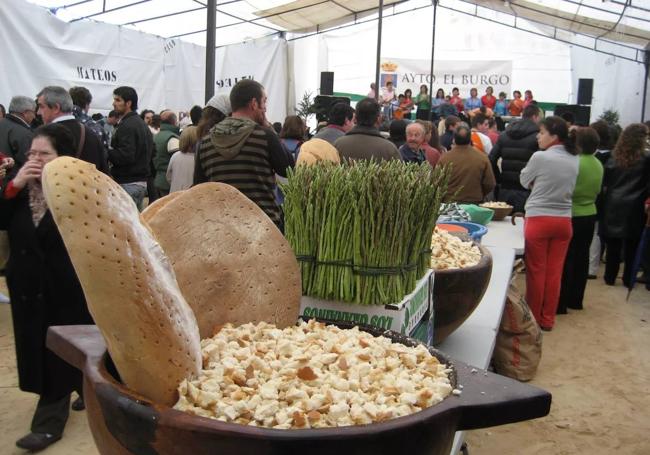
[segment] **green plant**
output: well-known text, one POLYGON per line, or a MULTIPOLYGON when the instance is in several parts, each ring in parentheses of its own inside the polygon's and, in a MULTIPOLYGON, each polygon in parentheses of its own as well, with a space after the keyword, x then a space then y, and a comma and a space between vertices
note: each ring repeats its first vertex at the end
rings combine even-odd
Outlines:
POLYGON ((598 119, 606 122, 611 125, 617 125, 619 121, 619 112, 613 109, 607 109, 602 113, 598 119))
POLYGON ((315 108, 312 95, 312 92, 306 91, 303 95, 301 100, 298 103, 295 109, 297 115, 302 118, 306 122, 309 116, 315 113, 315 108))

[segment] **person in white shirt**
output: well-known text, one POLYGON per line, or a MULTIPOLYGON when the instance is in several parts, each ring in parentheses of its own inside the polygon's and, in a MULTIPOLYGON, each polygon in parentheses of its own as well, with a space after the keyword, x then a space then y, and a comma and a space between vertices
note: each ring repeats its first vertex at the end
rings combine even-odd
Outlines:
POLYGON ((384 120, 389 122, 392 118, 393 108, 393 101, 396 100, 396 94, 393 85, 392 81, 388 80, 385 87, 382 87, 382 92, 380 102, 382 104, 384 120))

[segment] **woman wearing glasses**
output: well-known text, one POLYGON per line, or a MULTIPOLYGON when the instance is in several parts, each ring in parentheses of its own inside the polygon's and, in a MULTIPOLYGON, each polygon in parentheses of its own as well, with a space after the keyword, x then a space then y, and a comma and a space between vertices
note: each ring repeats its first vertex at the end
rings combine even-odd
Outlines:
MULTIPOLYGON (((27 392, 38 393, 39 399, 31 424, 31 432, 16 442, 17 447, 33 451, 41 450, 60 439, 69 414, 71 391, 81 390, 81 374, 46 348, 45 341, 48 327, 55 325, 92 324, 92 319, 88 312, 83 292, 63 242, 45 200, 41 184, 41 177, 44 166, 59 156, 75 154, 74 138, 65 127, 55 123, 37 129, 27 155, 27 161, 6 188, 0 206, 0 228, 9 231, 10 256, 5 270, 11 303, 20 389, 27 392)), ((83 408, 78 399, 76 408, 83 408)))

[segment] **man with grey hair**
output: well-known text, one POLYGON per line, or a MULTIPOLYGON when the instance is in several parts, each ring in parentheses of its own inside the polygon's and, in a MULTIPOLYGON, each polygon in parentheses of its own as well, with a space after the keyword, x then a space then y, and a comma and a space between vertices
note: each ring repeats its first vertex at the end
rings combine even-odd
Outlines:
POLYGON ((100 140, 92 130, 75 119, 73 112, 73 101, 69 93, 63 87, 55 86, 47 86, 37 94, 37 100, 38 110, 45 124, 58 123, 67 128, 74 138, 76 150, 73 151, 76 157, 93 164, 102 172, 108 173, 108 165, 106 152, 100 140))
POLYGON ((403 161, 421 164, 427 160, 421 146, 424 142, 426 131, 422 124, 413 122, 408 124, 406 128, 406 142, 398 149, 403 161))
POLYGON ((31 123, 34 119, 36 114, 36 104, 33 99, 25 96, 14 96, 11 100, 9 106, 9 112, 6 117, 0 120, 0 152, 9 157, 13 158, 16 164, 14 168, 14 173, 27 161, 26 154, 29 149, 33 135, 31 127, 31 123))

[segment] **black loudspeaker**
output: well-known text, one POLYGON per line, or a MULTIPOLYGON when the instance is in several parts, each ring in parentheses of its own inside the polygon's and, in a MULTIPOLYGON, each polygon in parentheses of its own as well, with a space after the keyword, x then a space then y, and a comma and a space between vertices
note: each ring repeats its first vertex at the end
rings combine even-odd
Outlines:
POLYGON ((590 106, 578 105, 556 105, 554 111, 554 115, 561 116, 566 113, 570 113, 573 117, 574 121, 574 125, 583 126, 588 126, 590 122, 590 106))
POLYGON ((593 85, 594 79, 579 79, 578 87, 577 104, 580 105, 592 105, 593 85))
POLYGON ((342 97, 328 96, 319 95, 314 98, 314 102, 313 106, 316 117, 318 122, 326 121, 330 110, 333 105, 340 102, 343 102, 350 106, 350 98, 346 97, 342 97))
POLYGON ((320 91, 320 95, 333 95, 334 72, 321 72, 320 91))

